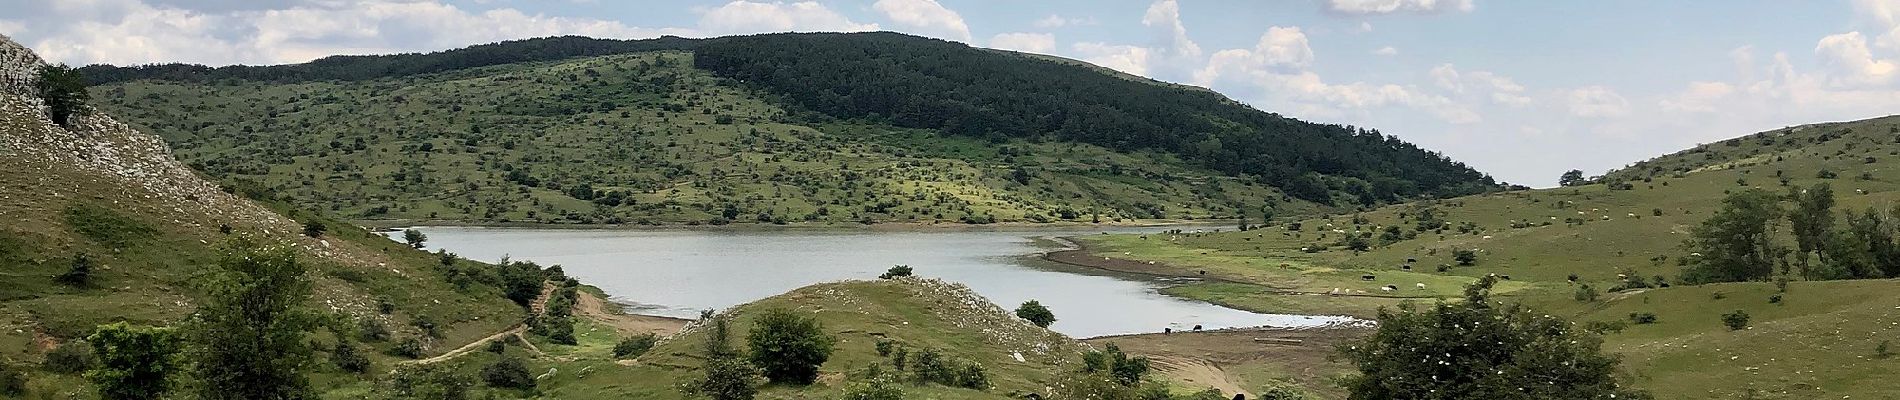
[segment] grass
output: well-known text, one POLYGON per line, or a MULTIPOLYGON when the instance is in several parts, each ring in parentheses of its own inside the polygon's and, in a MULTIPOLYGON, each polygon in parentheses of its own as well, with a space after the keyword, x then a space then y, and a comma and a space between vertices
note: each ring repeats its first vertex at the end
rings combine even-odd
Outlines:
MULTIPOLYGON (((1875 398, 1899 390, 1880 376, 1894 373, 1900 365, 1874 359, 1874 347, 1900 332, 1898 282, 1891 280, 1794 282, 1780 304, 1771 304, 1772 283, 1748 283, 1684 286, 1675 280, 1689 230, 1715 211, 1728 192, 1755 187, 1777 192, 1824 182, 1834 187, 1840 211, 1891 208, 1900 197, 1900 147, 1892 136, 1900 127, 1900 116, 1784 129, 1707 145, 1612 172, 1602 183, 1573 187, 1508 192, 1417 202, 1317 218, 1281 221, 1259 230, 1149 235, 1115 235, 1078 238, 1096 255, 1144 261, 1176 275, 1195 275, 1204 270, 1213 281, 1167 288, 1166 293, 1254 311, 1365 315, 1407 297, 1421 302, 1454 297, 1462 284, 1488 274, 1508 275, 1502 295, 1581 322, 1626 323, 1621 331, 1606 334, 1606 348, 1621 355, 1634 382, 1664 398, 1875 398), (1577 284, 1589 284, 1600 291, 1619 285, 1619 273, 1653 281, 1657 276, 1677 286, 1603 293, 1595 303, 1573 300, 1577 284), (1416 231, 1416 216, 1428 208, 1441 213, 1451 229, 1416 231), (1751 328, 1732 332, 1721 324, 1721 314, 1743 309, 1752 316, 1751 328), (1344 235, 1368 234, 1373 247, 1361 253, 1340 246, 1344 235), (1459 266, 1450 256, 1457 249, 1474 250, 1478 256, 1475 265, 1459 266), (1416 236, 1388 243, 1379 240, 1388 225, 1416 236), (1335 292, 1333 288, 1382 296, 1366 297, 1290 294, 1335 292), (1655 313, 1659 323, 1627 324, 1635 312, 1655 313), (1400 289, 1389 293, 1375 289, 1389 283, 1400 289), (1413 258, 1411 271, 1399 268, 1413 258), (1302 251, 1323 244, 1325 251, 1302 251)), ((1793 247, 1784 224, 1781 242, 1793 247)))
POLYGON ((101 107, 164 138, 185 161, 226 182, 253 182, 297 205, 359 220, 629 224, 786 223, 809 224, 1087 221, 1101 220, 1227 218, 1270 198, 1282 203, 1283 212, 1318 209, 1314 204, 1289 200, 1271 188, 1197 168, 1165 154, 1117 152, 1094 146, 1051 142, 989 141, 857 121, 799 125, 768 98, 690 67, 691 53, 659 52, 488 67, 447 73, 370 81, 273 84, 234 81, 205 84, 152 81, 119 83, 92 88, 101 107), (584 183, 596 191, 626 193, 626 200, 608 203, 573 190, 584 183))

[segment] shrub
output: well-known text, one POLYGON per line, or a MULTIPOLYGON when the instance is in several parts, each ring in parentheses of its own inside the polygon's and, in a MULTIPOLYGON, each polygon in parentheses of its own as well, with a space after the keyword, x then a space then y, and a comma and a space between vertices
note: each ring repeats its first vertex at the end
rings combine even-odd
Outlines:
POLYGON ((96 357, 97 366, 85 374, 97 389, 100 398, 108 400, 162 398, 170 388, 171 378, 178 368, 176 358, 181 345, 176 331, 171 328, 136 327, 120 322, 99 327, 87 339, 96 357))
POLYGON ((913 268, 906 265, 897 265, 890 268, 884 273, 879 276, 880 279, 892 279, 898 277, 904 277, 913 276, 913 268))
POLYGON ((21 371, 17 371, 0 364, 0 395, 4 395, 10 397, 20 396, 25 393, 27 380, 25 375, 21 371))
POLYGON ((765 377, 772 382, 808 385, 816 380, 819 366, 828 360, 833 350, 835 339, 824 333, 822 325, 812 316, 796 313, 788 309, 777 308, 767 310, 757 319, 747 338, 752 363, 760 369, 765 377))
POLYGON ((327 226, 320 222, 316 221, 311 221, 304 224, 302 233, 306 236, 314 238, 320 238, 327 230, 327 226))
POLYGON ((403 231, 403 238, 406 244, 414 248, 419 249, 424 247, 428 237, 420 231, 413 229, 408 229, 403 231))
POLYGON ((1576 301, 1583 302, 1593 302, 1599 299, 1599 294, 1590 284, 1580 284, 1573 296, 1576 301))
POLYGON ((1747 328, 1751 316, 1743 310, 1736 310, 1736 311, 1722 315, 1722 320, 1725 326, 1732 330, 1739 330, 1747 328))
POLYGON ((1783 294, 1779 293, 1774 293, 1769 298, 1769 303, 1774 304, 1780 304, 1783 299, 1783 294))
POLYGON ((1877 358, 1888 358, 1892 356, 1892 353, 1890 349, 1890 341, 1884 340, 1878 344, 1875 350, 1875 354, 1877 358))
POLYGON ((344 340, 339 340, 331 354, 331 360, 338 368, 348 372, 359 373, 368 372, 371 362, 357 347, 344 340))
POLYGON ((93 355, 88 347, 77 343, 67 343, 56 348, 47 354, 42 364, 43 369, 50 372, 62 374, 73 374, 85 372, 91 368, 94 362, 93 355))
POLYGON ((504 353, 507 345, 505 341, 501 340, 492 340, 487 345, 485 350, 491 353, 500 354, 504 353))
POLYGON ((92 260, 86 255, 82 253, 74 256, 68 271, 56 277, 56 281, 60 283, 76 287, 84 287, 90 284, 91 278, 92 260))
POLYGON ((1590 332, 1598 334, 1604 334, 1622 331, 1626 327, 1626 323, 1621 321, 1590 321, 1585 324, 1585 329, 1590 332))
POLYGON ((855 383, 848 388, 843 396, 844 400, 901 400, 905 398, 902 388, 885 378, 879 377, 866 382, 855 383))
POLYGON ((358 338, 363 341, 370 342, 378 342, 387 341, 390 337, 390 332, 383 323, 374 318, 366 318, 358 319, 358 338))
POLYGON ((1630 321, 1635 324, 1652 324, 1656 322, 1658 318, 1654 313, 1646 312, 1637 312, 1633 313, 1630 313, 1628 317, 1630 321))
POLYGON ((1476 251, 1469 249, 1455 249, 1453 252, 1453 257, 1460 266, 1473 266, 1478 259, 1476 251))
POLYGON ((1047 308, 1035 300, 1030 300, 1021 304, 1015 311, 1015 315, 1029 321, 1039 327, 1046 328, 1057 320, 1053 313, 1047 308))
POLYGON ((888 339, 879 339, 875 345, 875 350, 880 357, 889 357, 897 345, 895 341, 888 339))
POLYGON ((647 352, 657 343, 658 337, 653 332, 640 335, 624 338, 616 344, 613 350, 613 354, 616 359, 627 359, 636 358, 647 352))
POLYGON ((494 387, 520 389, 527 389, 535 386, 535 380, 522 360, 517 357, 503 357, 498 361, 483 368, 481 374, 484 382, 489 386, 494 387))
POLYGON ((471 378, 458 372, 454 368, 437 363, 398 368, 377 390, 390 398, 445 400, 463 400, 468 398, 467 391, 473 386, 471 378))
POLYGON ((971 389, 983 390, 989 388, 989 382, 986 371, 980 364, 973 362, 965 363, 957 372, 956 386, 971 389))
POLYGON ((416 337, 406 337, 389 350, 388 354, 398 356, 414 359, 418 359, 423 356, 425 349, 421 340, 416 337))

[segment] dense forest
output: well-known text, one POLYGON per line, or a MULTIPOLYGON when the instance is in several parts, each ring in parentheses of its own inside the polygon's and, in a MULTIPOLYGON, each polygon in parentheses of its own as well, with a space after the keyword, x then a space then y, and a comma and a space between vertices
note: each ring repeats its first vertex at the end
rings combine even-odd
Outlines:
POLYGON ((1121 78, 1084 67, 973 48, 957 43, 892 33, 833 34, 821 33, 727 37, 703 42, 696 50, 695 65, 717 75, 756 84, 804 108, 836 118, 873 120, 903 127, 936 129, 953 134, 983 137, 1048 139, 1083 142, 1121 150, 1155 150, 1168 152, 1229 175, 1251 175, 1301 198, 1325 202, 1333 188, 1353 195, 1361 204, 1396 200, 1415 195, 1450 196, 1480 192, 1496 186, 1492 179, 1458 162, 1373 130, 1306 122, 1256 110, 1213 93, 1121 78))
POLYGON ((180 63, 131 66, 91 65, 80 69, 95 84, 102 84, 147 79, 193 82, 204 82, 231 79, 284 83, 333 80, 353 81, 407 76, 515 63, 664 50, 690 50, 699 40, 671 36, 642 40, 601 39, 576 36, 559 36, 498 42, 439 52, 384 55, 339 55, 322 58, 307 63, 270 66, 252 66, 238 65, 219 67, 180 63))

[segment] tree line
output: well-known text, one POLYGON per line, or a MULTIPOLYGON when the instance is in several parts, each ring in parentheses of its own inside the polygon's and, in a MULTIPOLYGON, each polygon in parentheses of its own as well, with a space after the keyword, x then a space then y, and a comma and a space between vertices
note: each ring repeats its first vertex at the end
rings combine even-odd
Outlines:
POLYGON ((635 40, 602 39, 577 36, 556 36, 498 42, 430 53, 409 53, 385 55, 335 55, 300 64, 265 66, 236 65, 219 67, 179 63, 120 66, 97 64, 79 68, 94 85, 147 79, 189 82, 209 82, 229 79, 286 83, 330 80, 355 81, 425 74, 516 63, 665 50, 691 50, 700 40, 668 36, 653 39, 635 40))

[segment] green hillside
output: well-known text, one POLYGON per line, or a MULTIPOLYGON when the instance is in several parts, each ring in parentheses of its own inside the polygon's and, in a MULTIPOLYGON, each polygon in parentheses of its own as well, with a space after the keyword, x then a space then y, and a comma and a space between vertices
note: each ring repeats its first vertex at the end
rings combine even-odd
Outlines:
MULTIPOLYGON (((350 326, 371 324, 388 328, 391 340, 362 343, 377 371, 395 365, 399 358, 382 354, 402 339, 418 339, 431 355, 518 323, 526 313, 491 285, 452 285, 444 271, 491 267, 463 260, 444 266, 436 256, 420 252, 348 224, 307 213, 283 214, 210 184, 174 159, 163 143, 99 112, 74 116, 67 128, 51 123, 30 85, 0 86, 0 205, 0 230, 0 316, 0 368, 26 373, 29 398, 91 398, 93 388, 76 375, 43 371, 38 364, 60 346, 86 346, 81 340, 97 325, 122 321, 141 325, 176 326, 203 301, 218 270, 219 250, 237 236, 293 246, 315 290, 307 305, 350 326), (74 284, 56 280, 84 258, 92 266, 89 282, 74 284), (324 223, 328 232, 318 237, 301 235, 305 223, 324 223), (434 325, 436 335, 428 335, 423 326, 434 325)), ((38 71, 39 59, 13 42, 0 37, 0 74, 11 84, 38 71)), ((311 381, 317 391, 366 383, 371 377, 349 373, 321 360, 311 381)), ((338 338, 313 332, 310 338, 329 346, 338 338)))
POLYGON ((101 106, 166 139, 186 162, 225 182, 253 182, 301 206, 324 209, 349 219, 626 224, 937 222, 1087 222, 1309 213, 1426 196, 1468 193, 1492 189, 1491 179, 1438 155, 1370 130, 1302 122, 1248 108, 1211 92, 1126 80, 1087 66, 900 35, 881 33, 836 36, 768 35, 700 40, 613 41, 566 37, 507 42, 433 54, 332 58, 301 65, 208 68, 190 66, 86 67, 101 84, 91 90, 101 106), (874 58, 806 57, 796 64, 755 51, 756 46, 827 44, 823 51, 890 51, 874 58), (751 71, 760 63, 784 63, 783 73, 765 81, 751 71), (998 98, 995 85, 1011 80, 1039 83, 998 98), (991 80, 948 74, 971 66, 992 70, 991 80), (831 94, 806 96, 814 82, 840 82, 831 94), (954 103, 913 101, 937 97, 954 103))
MULTIPOLYGON (((1170 288, 1170 293, 1258 311, 1336 313, 1370 316, 1376 307, 1453 297, 1464 284, 1491 273, 1511 278, 1499 290, 1520 301, 1576 321, 1624 326, 1606 335, 1606 348, 1621 354, 1636 383, 1661 398, 1877 398, 1900 390, 1882 377, 1900 371, 1900 364, 1875 355, 1878 345, 1900 337, 1899 283, 1891 279, 1795 281, 1781 294, 1770 281, 1686 286, 1679 277, 1692 250, 1681 246, 1693 228, 1720 208, 1727 194, 1756 187, 1777 194, 1826 182, 1836 193, 1835 213, 1890 210, 1900 197, 1900 171, 1894 132, 1900 129, 1900 116, 1772 131, 1701 147, 1609 173, 1602 183, 1563 188, 1506 192, 1390 206, 1371 211, 1313 219, 1279 221, 1256 230, 1198 234, 1083 237, 1096 254, 1141 261, 1144 271, 1187 275, 1204 269, 1213 281, 1170 288), (1753 316, 1749 330, 1731 331, 1723 326, 1720 315, 1740 309, 1753 316), (1631 313, 1654 313, 1656 324, 1631 324, 1631 313), (1453 258, 1458 250, 1471 250, 1476 262, 1466 267, 1453 258), (1598 299, 1578 301, 1581 285, 1589 285, 1598 299), (1367 250, 1353 252, 1351 236, 1359 236, 1367 250)), ((1787 219, 1781 219, 1776 241, 1792 249, 1787 219)))

